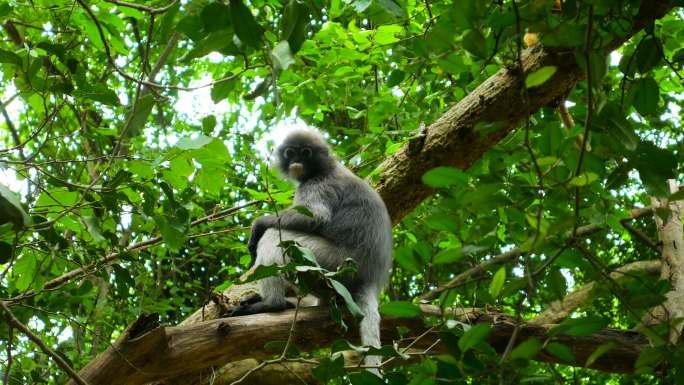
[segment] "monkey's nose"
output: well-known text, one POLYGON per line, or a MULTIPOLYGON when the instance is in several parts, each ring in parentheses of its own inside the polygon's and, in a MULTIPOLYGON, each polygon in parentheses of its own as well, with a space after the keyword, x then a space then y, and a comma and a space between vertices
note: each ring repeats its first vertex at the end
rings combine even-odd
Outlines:
POLYGON ((299 179, 304 173, 304 167, 302 163, 293 163, 289 165, 288 172, 290 177, 294 179, 299 179))

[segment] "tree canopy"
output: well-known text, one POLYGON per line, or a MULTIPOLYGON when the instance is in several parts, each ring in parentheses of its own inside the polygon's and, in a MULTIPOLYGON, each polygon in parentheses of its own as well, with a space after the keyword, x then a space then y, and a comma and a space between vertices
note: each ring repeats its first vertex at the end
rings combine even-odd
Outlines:
POLYGON ((684 13, 682 0, 501 0, 497 1, 331 0, 161 0, 134 2, 115 0, 0 0, 0 320, 0 372, 4 384, 121 383, 269 383, 268 375, 295 383, 367 384, 554 383, 684 383, 684 346, 680 341, 684 311, 683 169, 684 13), (348 292, 331 290, 331 307, 241 318, 221 318, 235 301, 251 263, 246 244, 252 219, 290 205, 294 186, 281 179, 269 163, 271 148, 289 128, 314 126, 326 135, 340 161, 375 187, 385 201, 394 223, 394 267, 380 304, 383 323, 383 380, 361 369, 342 351, 359 350, 348 292))

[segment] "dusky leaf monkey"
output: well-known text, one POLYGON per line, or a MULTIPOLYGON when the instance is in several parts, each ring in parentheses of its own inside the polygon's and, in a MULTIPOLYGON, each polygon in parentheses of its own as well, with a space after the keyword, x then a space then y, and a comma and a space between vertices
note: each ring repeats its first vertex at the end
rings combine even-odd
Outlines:
MULTIPOLYGON (((369 185, 341 164, 336 158, 320 133, 310 130, 298 130, 289 134, 275 152, 276 165, 282 173, 296 184, 293 206, 276 215, 263 216, 253 222, 248 248, 256 265, 285 264, 288 259, 279 246, 281 241, 292 240, 313 252, 319 265, 334 272, 349 258, 355 261, 357 271, 340 279, 365 315, 360 323, 361 342, 366 346, 380 347, 378 298, 389 276, 392 259, 392 238, 391 221, 383 200, 369 185), (312 215, 307 215, 297 210, 297 206, 304 206, 312 215)), ((286 293, 290 285, 284 277, 276 276, 259 280, 261 300, 257 302, 245 303, 234 310, 233 315, 242 315, 282 310, 294 306, 286 300, 286 293)), ((369 356, 366 360, 366 366, 379 365, 379 357, 369 356)))

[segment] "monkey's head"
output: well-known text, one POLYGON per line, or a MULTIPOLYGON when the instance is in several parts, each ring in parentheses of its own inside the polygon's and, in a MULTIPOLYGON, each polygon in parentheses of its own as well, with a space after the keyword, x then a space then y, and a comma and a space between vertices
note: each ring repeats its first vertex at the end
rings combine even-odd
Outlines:
POLYGON ((336 165, 336 160, 331 154, 330 148, 319 133, 311 130, 296 130, 287 135, 287 136, 281 145, 277 147, 275 153, 278 167, 282 173, 289 178, 298 182, 303 182, 309 179, 324 176, 330 172, 336 165))

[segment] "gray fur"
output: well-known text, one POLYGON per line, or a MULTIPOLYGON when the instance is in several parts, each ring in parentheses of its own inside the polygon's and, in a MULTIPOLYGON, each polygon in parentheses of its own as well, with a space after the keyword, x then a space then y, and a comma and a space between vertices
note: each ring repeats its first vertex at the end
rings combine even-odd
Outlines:
MULTIPOLYGON (((311 158, 318 163, 307 165, 306 159, 303 166, 316 170, 296 180, 297 186, 294 199, 294 206, 304 205, 313 213, 313 219, 292 209, 285 210, 279 217, 271 216, 263 217, 254 222, 250 248, 256 256, 256 265, 284 264, 285 259, 278 245, 281 240, 294 240, 312 250, 320 265, 333 271, 347 258, 353 258, 357 266, 357 273, 343 281, 365 314, 360 326, 362 344, 380 347, 378 297, 388 278, 392 260, 392 234, 390 217, 380 196, 366 183, 338 162, 319 133, 307 130, 292 132, 276 151, 277 165, 284 174, 288 174, 288 160, 282 157, 283 148, 294 145, 312 147, 317 152, 311 158)), ((286 307, 285 294, 290 283, 280 277, 271 277, 259 281, 263 302, 267 309, 286 307)), ((365 363, 379 364, 379 357, 369 357, 365 363)))

